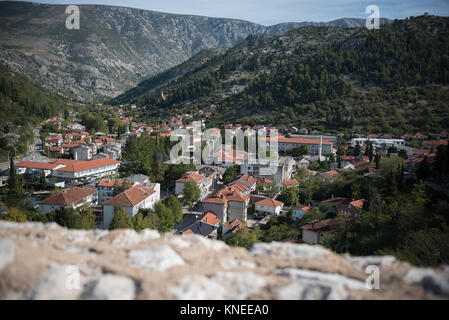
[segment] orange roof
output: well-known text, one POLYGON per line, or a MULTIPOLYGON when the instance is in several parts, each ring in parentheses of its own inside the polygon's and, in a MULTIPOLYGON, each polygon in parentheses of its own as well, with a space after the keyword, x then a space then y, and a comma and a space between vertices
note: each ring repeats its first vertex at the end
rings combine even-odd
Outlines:
POLYGON ((190 229, 187 230, 181 233, 184 234, 194 234, 192 230, 190 229))
POLYGON ((256 180, 257 184, 262 184, 271 183, 273 182, 269 179, 265 177, 256 177, 256 180))
POLYGON ((205 199, 203 202, 208 203, 224 204, 228 202, 229 201, 244 202, 248 200, 248 196, 244 195, 228 186, 225 187, 217 190, 212 193, 212 195, 205 199))
POLYGON ((193 181, 197 183, 201 181, 206 177, 202 175, 194 172, 179 178, 181 179, 176 180, 176 182, 185 183, 189 181, 193 181))
MULTIPOLYGON (((307 139, 291 138, 287 138, 281 135, 278 135, 278 143, 286 143, 301 144, 305 144, 318 145, 320 144, 320 140, 316 139, 307 139)), ((332 145, 332 143, 328 141, 323 139, 322 142, 323 145, 332 145)), ((266 138, 267 141, 270 141, 270 138, 266 138)))
POLYGON ((208 212, 204 214, 200 220, 203 222, 213 225, 220 223, 220 221, 216 216, 215 214, 211 212, 208 212))
POLYGON ((60 159, 53 159, 49 162, 53 163, 64 164, 67 166, 57 169, 57 171, 72 172, 78 172, 87 170, 95 168, 103 167, 120 163, 120 161, 115 160, 108 158, 104 158, 95 160, 87 161, 76 160, 60 159))
POLYGON ((310 206, 302 205, 298 205, 294 208, 292 209, 295 210, 299 210, 308 211, 312 208, 310 206))
POLYGON ((59 166, 59 164, 46 163, 42 162, 26 161, 21 161, 14 165, 17 167, 39 169, 48 170, 52 170, 59 166))
POLYGON ((351 206, 352 206, 357 209, 362 209, 364 204, 367 200, 363 199, 358 199, 360 200, 357 200, 350 202, 351 206))
MULTIPOLYGON (((125 181, 123 180, 114 180, 104 179, 106 180, 102 180, 98 185, 98 186, 105 187, 121 186, 123 185, 125 181)), ((131 184, 133 183, 131 182, 130 182, 131 184)))
POLYGON ((283 185, 287 187, 290 186, 295 186, 299 185, 299 182, 295 179, 291 179, 289 180, 285 180, 281 182, 282 184, 283 185))
POLYGON ((234 184, 229 187, 236 191, 240 192, 244 192, 250 189, 245 185, 239 182, 238 182, 234 184))
POLYGON ((88 196, 93 194, 97 192, 96 190, 88 188, 73 187, 73 188, 63 191, 59 193, 40 202, 40 204, 59 205, 69 205, 73 203, 81 200, 88 196))
POLYGON ((105 202, 104 205, 123 206, 130 206, 134 207, 141 202, 155 193, 155 191, 146 187, 137 185, 119 194, 105 202))
POLYGON ((265 199, 264 199, 255 203, 256 205, 260 205, 272 207, 277 207, 283 205, 283 202, 278 201, 273 199, 267 198, 265 199))
POLYGON ((238 180, 244 181, 245 182, 252 186, 253 185, 257 183, 257 180, 255 178, 248 174, 244 174, 244 175, 238 177, 238 180))

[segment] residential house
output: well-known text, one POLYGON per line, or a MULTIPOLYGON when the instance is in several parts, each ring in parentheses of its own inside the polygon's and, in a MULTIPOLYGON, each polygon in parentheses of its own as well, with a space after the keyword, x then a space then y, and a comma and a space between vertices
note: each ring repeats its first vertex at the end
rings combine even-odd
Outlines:
POLYGON ((326 219, 324 220, 315 220, 308 224, 301 227, 302 231, 302 241, 306 243, 313 244, 318 244, 329 234, 334 232, 333 223, 333 219, 326 219))
POLYGON ((199 220, 195 219, 192 223, 185 226, 177 231, 178 234, 195 234, 203 236, 208 238, 217 239, 217 231, 220 225, 220 220, 217 219, 216 215, 211 212, 206 212, 199 220))
POLYGON ((55 163, 50 163, 31 161, 21 161, 15 164, 16 172, 19 174, 23 174, 26 180, 35 181, 39 180, 43 172, 46 178, 52 175, 52 171, 63 167, 63 165, 55 163))
POLYGON ((109 226, 114 216, 115 208, 123 207, 128 213, 131 218, 135 216, 140 209, 149 209, 154 210, 156 203, 160 200, 157 196, 157 192, 147 187, 136 185, 131 188, 121 193, 110 199, 103 204, 103 228, 107 229, 109 226))
POLYGON ((255 210, 258 214, 265 215, 280 215, 281 212, 283 207, 284 203, 273 199, 267 198, 264 199, 259 201, 255 203, 255 210))
POLYGON ((121 187, 127 183, 129 184, 129 188, 133 187, 133 186, 138 184, 132 181, 120 180, 113 180, 105 179, 103 180, 97 184, 97 188, 99 193, 99 204, 102 204, 112 198, 114 193, 114 188, 121 187))
POLYGON ((222 232, 222 239, 225 240, 235 235, 239 230, 243 230, 247 231, 248 230, 243 222, 236 218, 233 219, 233 220, 228 223, 224 223, 221 230, 222 232))
POLYGON ((338 172, 333 170, 331 171, 329 171, 321 173, 318 175, 324 180, 322 181, 326 181, 330 182, 334 181, 337 176, 338 176, 338 172))
POLYGON ((285 180, 281 182, 282 186, 282 188, 291 187, 297 187, 299 186, 299 182, 295 179, 288 179, 290 180, 285 180))
POLYGON ((216 190, 202 202, 203 206, 203 212, 211 212, 215 214, 219 220, 225 223, 235 218, 237 218, 242 221, 247 221, 247 209, 249 201, 249 197, 235 190, 231 186, 227 186, 220 189, 216 190))
POLYGON ((83 205, 84 203, 90 206, 96 206, 98 201, 98 191, 90 188, 83 188, 75 187, 70 189, 63 191, 40 202, 39 203, 39 213, 46 214, 56 210, 62 207, 68 207, 77 208, 83 205))
POLYGON ((292 219, 295 220, 299 220, 303 218, 306 212, 307 213, 311 208, 312 207, 305 205, 298 205, 292 209, 292 219))
POLYGON ((178 195, 182 193, 187 182, 191 181, 197 184, 201 192, 201 199, 205 199, 203 198, 212 190, 213 190, 214 185, 214 181, 213 179, 209 179, 206 177, 202 175, 195 172, 191 172, 186 174, 182 177, 180 179, 176 180, 175 189, 175 194, 178 195))
POLYGON ((352 199, 352 201, 343 203, 338 205, 337 204, 336 211, 337 215, 347 218, 351 220, 354 219, 359 218, 360 214, 359 214, 367 200, 363 199, 360 199, 356 200, 352 199))

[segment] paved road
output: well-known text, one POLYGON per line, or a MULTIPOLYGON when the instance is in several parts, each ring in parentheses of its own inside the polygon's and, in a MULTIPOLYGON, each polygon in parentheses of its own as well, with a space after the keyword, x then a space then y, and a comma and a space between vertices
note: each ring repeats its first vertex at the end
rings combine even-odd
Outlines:
MULTIPOLYGON (((22 156, 15 160, 15 164, 16 163, 20 161, 30 161, 49 162, 50 160, 51 159, 43 155, 41 151, 39 151, 37 147, 42 144, 42 141, 40 137, 40 133, 41 127, 37 128, 33 130, 34 137, 33 144, 30 145, 27 154, 22 156)), ((2 162, 4 163, 0 163, 0 169, 1 171, 5 170, 9 168, 9 162, 2 162)))

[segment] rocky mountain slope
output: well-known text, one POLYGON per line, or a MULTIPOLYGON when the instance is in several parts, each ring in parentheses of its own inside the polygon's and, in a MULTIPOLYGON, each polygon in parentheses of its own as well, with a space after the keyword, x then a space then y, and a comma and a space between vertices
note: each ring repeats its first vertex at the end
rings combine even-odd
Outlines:
POLYGON ((102 231, 68 230, 55 224, 27 223, 4 222, 0 223, 0 299, 192 299, 196 300, 213 299, 314 299, 447 299, 449 295, 449 271, 447 266, 433 269, 413 267, 390 256, 362 257, 339 256, 319 246, 287 243, 257 243, 249 250, 230 247, 220 241, 211 240, 198 236, 161 235, 155 231, 148 229, 138 233, 133 230, 102 231), (380 282, 379 289, 369 290, 365 284, 369 274, 365 272, 368 265, 379 266, 380 282))
POLYGON ((220 126, 223 122, 252 123, 258 122, 313 127, 318 130, 343 129, 356 125, 378 132, 388 132, 410 130, 446 129, 449 112, 445 100, 448 95, 449 73, 449 35, 447 28, 449 21, 447 17, 422 16, 396 21, 392 24, 381 26, 381 30, 368 30, 364 28, 347 28, 311 26, 293 29, 281 35, 252 35, 236 46, 198 67, 180 77, 164 78, 166 85, 161 87, 156 75, 152 81, 140 83, 138 91, 130 91, 112 100, 112 104, 135 103, 143 107, 164 107, 168 111, 187 107, 193 110, 208 108, 212 104, 217 105, 216 118, 212 126, 220 126), (161 98, 162 89, 167 99, 161 98))
MULTIPOLYGON (((287 23, 268 27, 241 20, 170 14, 158 12, 120 7, 89 5, 80 5, 80 30, 69 30, 65 28, 65 21, 68 16, 65 12, 66 5, 50 5, 13 1, 0 2, 0 62, 9 66, 15 71, 27 76, 64 95, 81 100, 116 96, 147 78, 185 61, 203 49, 235 46, 251 34, 280 34, 295 27, 306 25, 311 23, 287 23)), ((328 24, 350 27, 364 23, 364 19, 339 19, 328 24)))

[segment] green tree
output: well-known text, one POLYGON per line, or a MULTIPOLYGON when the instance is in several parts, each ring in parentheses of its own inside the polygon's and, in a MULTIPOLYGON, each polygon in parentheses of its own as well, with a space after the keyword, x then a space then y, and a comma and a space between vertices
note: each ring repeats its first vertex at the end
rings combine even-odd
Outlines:
POLYGON ((141 212, 140 212, 132 218, 132 222, 134 230, 137 232, 139 232, 145 229, 153 229, 152 223, 151 222, 148 216, 146 216, 141 212))
POLYGON ((174 216, 172 210, 166 206, 163 202, 160 202, 156 204, 154 213, 157 217, 158 218, 154 221, 157 222, 157 230, 162 233, 164 233, 169 232, 172 228, 174 226, 175 222, 174 216))
POLYGON ((295 205, 297 204, 299 200, 298 195, 298 188, 296 187, 284 187, 279 195, 277 199, 280 201, 282 201, 285 205, 290 207, 295 205))
POLYGON ((95 229, 96 227, 96 216, 93 212, 93 209, 86 203, 85 202, 82 206, 76 209, 77 217, 74 228, 77 229, 95 229))
POLYGON ((182 221, 183 217, 182 205, 179 201, 175 196, 171 195, 172 196, 167 197, 162 201, 172 212, 174 223, 179 223, 182 221))
POLYGON ((201 191, 196 182, 192 181, 187 181, 184 186, 183 191, 183 202, 184 204, 189 206, 199 201, 201 196, 201 191))
POLYGON ((119 207, 115 207, 114 210, 114 216, 109 226, 109 230, 118 229, 129 228, 133 228, 133 225, 130 217, 128 213, 125 208, 119 207))

